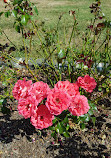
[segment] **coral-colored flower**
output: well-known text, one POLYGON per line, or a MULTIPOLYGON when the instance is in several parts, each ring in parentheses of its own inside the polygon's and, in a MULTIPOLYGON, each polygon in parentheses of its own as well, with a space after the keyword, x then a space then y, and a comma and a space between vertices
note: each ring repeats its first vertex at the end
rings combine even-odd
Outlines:
POLYGON ((34 127, 41 130, 48 127, 52 125, 52 121, 54 118, 54 114, 53 116, 45 105, 41 104, 42 105, 38 106, 38 108, 35 113, 35 114, 31 116, 31 122, 33 126, 36 126, 34 127))
POLYGON ((22 98, 24 98, 28 97, 28 93, 29 95, 28 90, 30 89, 32 82, 32 80, 26 81, 25 78, 23 80, 19 80, 16 82, 12 92, 13 93, 13 97, 18 100, 22 98))
POLYGON ((70 83, 67 79, 67 81, 59 81, 55 84, 54 88, 57 89, 64 91, 71 97, 74 97, 75 96, 77 92, 76 93, 77 88, 75 84, 74 83, 70 83), (76 89, 75 90, 75 88, 76 88, 76 89))
POLYGON ((73 89, 75 90, 75 96, 78 95, 80 95, 78 82, 74 82, 76 83, 72 83, 74 87, 73 89))
POLYGON ((72 98, 68 95, 67 94, 65 91, 57 89, 53 88, 55 89, 52 89, 52 92, 51 90, 47 97, 46 105, 52 114, 57 115, 61 114, 62 112, 63 111, 67 109, 70 103, 72 98))
POLYGON ((93 88, 94 90, 97 84, 94 79, 94 78, 87 75, 83 76, 85 77, 78 77, 77 81, 79 86, 84 89, 88 92, 90 92, 90 94, 93 90, 93 88))
POLYGON ((41 81, 39 82, 35 82, 32 86, 29 92, 29 93, 33 98, 34 96, 38 103, 39 103, 45 98, 46 98, 50 90, 50 89, 47 83, 45 83, 41 81))
POLYGON ((33 116, 33 114, 37 108, 38 103, 37 103, 36 99, 35 101, 33 97, 32 99, 31 95, 30 97, 28 97, 25 99, 20 99, 18 103, 18 108, 19 114, 20 114, 26 119, 31 117, 32 114, 33 116))
POLYGON ((72 113, 71 114, 75 116, 80 116, 86 114, 89 110, 90 107, 89 106, 87 98, 83 95, 77 95, 72 101, 69 107, 68 106, 68 110, 72 113))

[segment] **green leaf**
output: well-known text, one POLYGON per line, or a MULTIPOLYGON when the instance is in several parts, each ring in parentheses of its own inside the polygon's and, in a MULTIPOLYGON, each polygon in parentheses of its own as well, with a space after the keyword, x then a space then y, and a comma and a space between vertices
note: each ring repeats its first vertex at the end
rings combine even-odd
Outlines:
POLYGON ((29 15, 29 17, 32 21, 34 18, 32 15, 29 15))
POLYGON ((102 86, 103 87, 105 88, 107 85, 106 83, 103 83, 102 86))
POLYGON ((49 126, 48 129, 53 131, 55 128, 54 126, 49 126))
POLYGON ((89 106, 90 106, 92 110, 96 110, 97 112, 97 108, 95 104, 90 102, 91 101, 87 101, 89 102, 89 106))
POLYGON ((20 32, 20 27, 21 26, 17 25, 16 24, 15 29, 19 34, 20 32))
POLYGON ((27 25, 28 19, 29 21, 29 17, 26 13, 25 15, 22 15, 21 20, 21 24, 23 25, 27 25))
POLYGON ((51 133, 51 135, 55 140, 57 137, 57 133, 55 131, 51 133))
POLYGON ((93 115, 93 110, 92 112, 91 107, 88 112, 89 115, 93 115))
POLYGON ((17 15, 17 11, 16 10, 12 10, 12 14, 16 19, 17 15))
POLYGON ((21 4, 23 0, 14 0, 13 3, 13 5, 20 4, 21 4))
POLYGON ((87 113, 85 121, 88 122, 90 119, 89 115, 87 113))
POLYGON ((3 103, 2 103, 5 107, 7 103, 7 98, 4 98, 3 103))
POLYGON ((38 15, 38 11, 36 6, 33 7, 36 14, 38 15))
POLYGON ((69 133, 66 131, 64 133, 63 131, 63 135, 67 138, 70 137, 69 133))
POLYGON ((5 17, 7 18, 11 15, 10 11, 6 11, 8 12, 5 12, 5 17))
POLYGON ((2 84, 3 86, 7 86, 7 81, 3 81, 2 84))
POLYGON ((68 131, 70 127, 69 123, 68 125, 67 123, 66 130, 68 131))
POLYGON ((85 124, 83 123, 81 123, 80 126, 82 130, 85 129, 85 124))
POLYGON ((100 91, 101 93, 102 89, 101 87, 100 87, 98 87, 98 91, 100 91))
POLYGON ((106 69, 107 71, 110 70, 111 70, 111 65, 109 65, 106 69))
POLYGON ((64 118, 63 123, 68 123, 68 118, 66 116, 65 119, 64 118))
POLYGON ((2 105, 4 100, 5 99, 0 99, 0 105, 2 105))
POLYGON ((5 12, 0 12, 0 17, 3 13, 5 12))
POLYGON ((86 121, 87 123, 90 119, 89 115, 87 114, 83 115, 82 115, 79 117, 81 122, 86 121))
POLYGON ((91 107, 93 108, 91 109, 97 111, 97 109, 96 105, 92 105, 91 107))
POLYGON ((55 117, 52 122, 54 123, 52 124, 55 124, 57 120, 55 117))
POLYGON ((58 54, 58 58, 60 59, 63 59, 66 55, 64 51, 63 52, 62 48, 58 54))
POLYGON ((95 127, 96 117, 93 117, 91 118, 94 125, 95 127))
POLYGON ((65 128, 62 123, 59 122, 56 127, 55 130, 56 128, 56 132, 62 134, 65 130, 65 128))

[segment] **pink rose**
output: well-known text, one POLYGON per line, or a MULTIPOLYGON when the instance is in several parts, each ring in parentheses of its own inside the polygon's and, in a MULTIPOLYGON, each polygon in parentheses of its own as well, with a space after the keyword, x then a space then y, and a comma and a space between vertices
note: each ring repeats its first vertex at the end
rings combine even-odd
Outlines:
POLYGON ((30 89, 32 82, 31 80, 27 81, 26 82, 25 77, 23 80, 19 80, 16 82, 12 92, 13 93, 13 97, 18 100, 22 98, 24 98, 28 97, 28 90, 30 89))
POLYGON ((77 95, 71 103, 69 107, 68 106, 68 110, 72 113, 71 114, 75 116, 80 116, 86 114, 89 110, 90 107, 89 106, 87 98, 83 95, 77 95))
POLYGON ((76 82, 74 83, 72 83, 74 87, 75 92, 75 96, 78 95, 80 95, 78 83, 76 82))
POLYGON ((38 103, 37 102, 37 101, 33 99, 35 98, 29 97, 25 98, 27 99, 20 99, 18 103, 18 108, 19 114, 23 116, 25 119, 30 118, 33 113, 34 113, 37 108, 38 103))
POLYGON ((52 89, 50 93, 48 94, 47 98, 46 105, 51 113, 55 115, 58 115, 62 113, 62 111, 66 110, 67 108, 68 110, 68 107, 71 101, 71 97, 68 95, 67 94, 65 91, 57 89, 53 88, 55 89, 52 89))
POLYGON ((33 126, 36 126, 34 127, 41 130, 50 126, 52 126, 53 122, 52 124, 52 121, 54 118, 54 114, 53 116, 45 105, 41 104, 42 105, 38 106, 38 108, 34 114, 34 115, 31 116, 31 122, 33 126))
POLYGON ((75 97, 75 95, 79 93, 79 88, 76 83, 71 83, 67 80, 65 81, 59 81, 55 84, 54 88, 57 89, 64 91, 71 97, 75 97))
POLYGON ((94 79, 94 78, 87 75, 83 76, 85 77, 78 77, 77 81, 79 86, 84 89, 88 92, 90 92, 90 94, 93 90, 93 88, 94 90, 97 84, 94 79))
POLYGON ((44 98, 46 98, 50 90, 50 89, 47 83, 45 83, 41 81, 39 82, 35 82, 32 86, 29 92, 30 95, 36 99, 39 104, 44 98))

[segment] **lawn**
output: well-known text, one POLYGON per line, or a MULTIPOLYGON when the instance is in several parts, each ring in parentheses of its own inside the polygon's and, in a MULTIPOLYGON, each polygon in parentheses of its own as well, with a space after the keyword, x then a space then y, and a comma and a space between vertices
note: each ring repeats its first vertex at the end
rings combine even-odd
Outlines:
MULTIPOLYGON (((59 31, 60 29, 61 31, 61 36, 63 36, 63 29, 64 27, 67 29, 71 28, 73 23, 73 18, 69 15, 69 11, 72 10, 76 11, 76 15, 78 23, 78 27, 82 33, 84 31, 89 23, 90 25, 91 19, 93 16, 94 15, 90 14, 90 9, 89 7, 93 1, 94 0, 82 0, 78 2, 78 0, 73 0, 65 1, 67 0, 62 1, 56 0, 43 0, 45 1, 37 0, 32 0, 36 5, 38 9, 39 13, 40 14, 36 17, 37 23, 37 24, 41 24, 41 22, 45 22, 45 27, 52 30, 56 27, 58 20, 60 15, 63 14, 62 21, 61 19, 59 31)), ((22 42, 22 40, 20 34, 16 32, 13 28, 13 23, 14 19, 12 16, 9 18, 5 18, 4 15, 0 18, 0 29, 4 31, 11 41, 14 42, 15 45, 20 46, 22 42)), ((111 9, 111 2, 108 1, 110 0, 105 0, 107 1, 102 2, 102 10, 106 16, 109 21, 111 18, 111 13, 110 15, 111 9)), ((5 44, 8 41, 4 35, 4 34, 0 36, 0 38, 1 44, 5 44)), ((4 6, 6 5, 2 2, 1 1, 0 10, 0 11, 4 11, 4 6)))

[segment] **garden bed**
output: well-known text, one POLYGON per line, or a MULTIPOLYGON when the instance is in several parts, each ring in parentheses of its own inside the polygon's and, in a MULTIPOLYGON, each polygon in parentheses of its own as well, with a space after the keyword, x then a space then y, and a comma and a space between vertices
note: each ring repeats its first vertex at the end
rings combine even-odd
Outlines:
MULTIPOLYGON (((41 133, 30 124, 30 120, 29 119, 25 119, 20 115, 19 114, 17 110, 17 101, 14 99, 10 100, 9 98, 7 101, 7 108, 11 110, 10 114, 6 114, 0 113, 0 156, 3 158, 7 157, 16 158, 30 158, 46 158, 84 158, 90 157, 95 158, 110 158, 111 150, 111 95, 108 96, 100 100, 97 105, 98 110, 99 111, 95 113, 96 119, 96 123, 94 127, 90 121, 89 123, 84 130, 81 130, 78 126, 71 122, 70 125, 70 129, 69 129, 71 136, 70 138, 65 138, 61 136, 61 138, 56 143, 54 140, 51 136, 51 131, 47 129, 46 130, 42 130, 41 133)), ((1 91, 0 93, 2 94, 4 90, 4 87, 1 87, 1 91)), ((43 78, 42 74, 38 77, 43 79, 43 78)), ((25 71, 24 76, 25 78, 26 73, 25 71)), ((20 73, 22 76, 23 77, 23 73, 20 73)), ((17 77, 20 78, 20 76, 17 77)))

